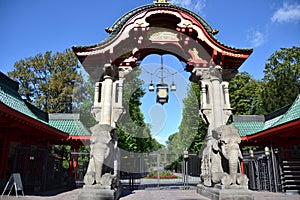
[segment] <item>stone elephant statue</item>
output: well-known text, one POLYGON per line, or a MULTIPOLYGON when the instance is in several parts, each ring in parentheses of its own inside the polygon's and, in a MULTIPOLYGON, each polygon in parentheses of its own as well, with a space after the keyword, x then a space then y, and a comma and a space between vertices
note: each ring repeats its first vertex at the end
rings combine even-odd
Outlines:
POLYGON ((86 174, 84 178, 84 184, 89 185, 97 184, 105 186, 110 186, 111 182, 112 182, 113 176, 111 175, 112 171, 108 171, 109 166, 113 168, 113 162, 111 154, 113 150, 115 141, 117 136, 114 128, 108 125, 103 125, 97 124, 91 128, 92 134, 90 140, 90 159, 88 167, 86 174), (108 167, 104 165, 105 163, 108 167))
POLYGON ((235 126, 231 125, 223 125, 213 130, 212 131, 212 135, 215 140, 214 144, 212 146, 213 151, 212 160, 212 179, 213 183, 221 183, 225 188, 234 185, 240 185, 247 188, 248 180, 247 175, 241 175, 239 172, 239 161, 243 159, 242 154, 239 147, 239 144, 241 141, 238 130, 235 126))

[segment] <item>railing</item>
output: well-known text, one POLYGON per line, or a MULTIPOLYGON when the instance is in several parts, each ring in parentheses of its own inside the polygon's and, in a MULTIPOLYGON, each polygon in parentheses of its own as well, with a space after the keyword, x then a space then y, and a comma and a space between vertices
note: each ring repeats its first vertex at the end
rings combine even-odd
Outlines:
POLYGON ((251 157, 249 153, 244 155, 244 166, 245 172, 249 179, 249 189, 256 190, 263 190, 273 192, 279 192, 296 193, 300 194, 300 154, 299 149, 295 148, 283 148, 274 150, 271 148, 269 155, 264 151, 256 151, 251 157))

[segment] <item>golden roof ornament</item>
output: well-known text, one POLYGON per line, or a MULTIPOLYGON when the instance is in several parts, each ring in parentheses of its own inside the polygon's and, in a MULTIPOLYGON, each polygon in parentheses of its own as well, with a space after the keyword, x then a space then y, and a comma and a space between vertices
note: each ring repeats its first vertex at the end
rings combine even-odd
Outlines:
POLYGON ((108 27, 104 29, 106 30, 105 31, 108 33, 112 33, 113 29, 112 31, 112 28, 108 27))
POLYGON ((167 0, 157 0, 152 3, 157 4, 170 4, 172 3, 167 0))

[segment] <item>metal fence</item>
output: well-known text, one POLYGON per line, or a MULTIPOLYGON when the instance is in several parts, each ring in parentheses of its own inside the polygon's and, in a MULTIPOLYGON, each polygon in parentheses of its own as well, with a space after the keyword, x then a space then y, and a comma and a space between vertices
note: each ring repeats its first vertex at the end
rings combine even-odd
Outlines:
POLYGON ((61 186, 64 181, 66 181, 68 175, 64 171, 62 168, 62 164, 63 156, 59 154, 51 154, 51 150, 49 148, 45 148, 32 146, 17 146, 15 150, 14 163, 13 161, 12 173, 20 173, 25 191, 30 192, 36 192, 51 189, 56 186, 61 186))
POLYGON ((244 166, 245 172, 249 178, 249 189, 256 190, 263 190, 273 192, 285 192, 300 193, 300 151, 299 147, 287 148, 273 149, 271 146, 269 152, 263 151, 257 151, 252 154, 244 154, 244 166))
MULTIPOLYGON (((195 185, 199 183, 200 178, 200 159, 197 154, 189 153, 189 157, 186 164, 181 154, 166 153, 162 152, 157 152, 149 154, 134 153, 128 152, 122 152, 121 157, 121 179, 124 180, 129 179, 129 182, 134 183, 138 180, 156 171, 160 172, 164 170, 168 170, 173 173, 182 178, 175 181, 163 181, 172 185, 172 184, 183 185, 187 181, 184 175, 187 172, 189 183, 195 185), (187 165, 187 170, 185 169, 187 165)), ((156 178, 160 179, 163 178, 159 176, 156 178)), ((159 179, 158 181, 157 181, 159 186, 159 179)), ((133 185, 130 186, 133 187, 133 185)))

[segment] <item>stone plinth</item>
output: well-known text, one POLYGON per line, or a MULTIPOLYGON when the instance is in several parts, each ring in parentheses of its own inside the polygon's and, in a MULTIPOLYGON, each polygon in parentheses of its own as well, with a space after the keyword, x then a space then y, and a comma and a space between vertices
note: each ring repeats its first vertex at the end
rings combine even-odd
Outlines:
POLYGON ((104 188, 96 185, 88 186, 86 184, 80 192, 78 198, 78 200, 115 200, 119 199, 122 192, 121 188, 120 188, 117 190, 113 190, 108 188, 104 188))
POLYGON ((239 188, 235 189, 234 188, 230 189, 221 189, 221 187, 207 187, 201 184, 198 184, 197 187, 197 193, 198 193, 212 200, 252 200, 254 199, 253 195, 251 191, 247 189, 243 189, 239 188))

